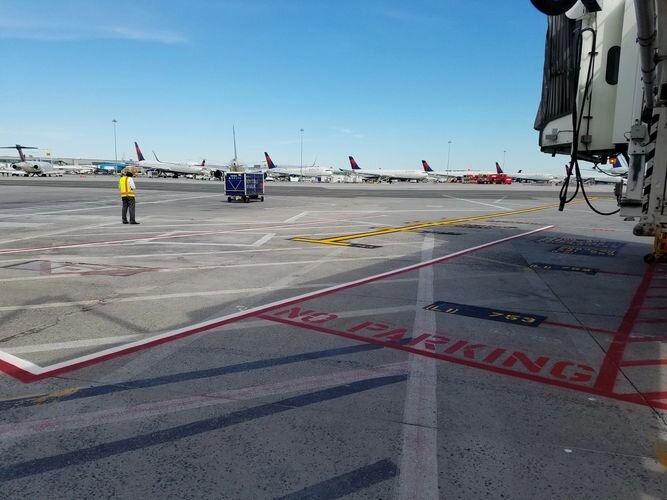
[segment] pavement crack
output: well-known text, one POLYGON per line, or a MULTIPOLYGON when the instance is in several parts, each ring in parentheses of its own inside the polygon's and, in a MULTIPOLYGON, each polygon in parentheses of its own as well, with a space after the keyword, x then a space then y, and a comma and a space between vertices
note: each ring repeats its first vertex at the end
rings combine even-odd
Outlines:
POLYGON ((66 312, 57 316, 54 321, 46 325, 35 327, 15 333, 6 337, 0 338, 0 343, 4 343, 41 333, 47 330, 57 326, 68 317, 84 312, 88 312, 102 305, 105 305, 109 299, 98 299, 95 304, 85 305, 71 311, 66 312))

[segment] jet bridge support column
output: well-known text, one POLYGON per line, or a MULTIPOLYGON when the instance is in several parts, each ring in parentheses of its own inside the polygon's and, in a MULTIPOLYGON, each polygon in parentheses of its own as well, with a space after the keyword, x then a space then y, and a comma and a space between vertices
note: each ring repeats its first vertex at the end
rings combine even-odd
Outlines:
POLYGON ((646 125, 642 123, 637 119, 632 127, 630 134, 629 155, 629 167, 628 171, 627 184, 622 197, 619 202, 621 216, 631 219, 642 215, 643 197, 643 190, 645 175, 645 166, 648 157, 654 155, 656 130, 654 125, 650 133, 646 125))
POLYGON ((646 261, 650 260, 667 257, 667 218, 665 198, 667 175, 667 107, 661 105, 654 110, 652 121, 656 130, 651 129, 650 140, 646 154, 646 166, 642 200, 642 213, 640 221, 634 228, 634 234, 640 236, 655 236, 653 255, 647 256, 646 261))
POLYGON ((655 104, 650 122, 648 142, 645 155, 646 165, 642 196, 641 219, 634 229, 634 234, 641 236, 654 236, 654 253, 646 256, 646 260, 667 257, 667 209, 665 197, 667 184, 667 1, 635 0, 638 15, 637 22, 639 28, 643 22, 647 29, 638 31, 640 45, 645 52, 651 52, 642 59, 642 70, 647 93, 651 93, 650 99, 644 100, 655 104), (649 84, 653 82, 649 77, 653 74, 653 67, 647 67, 654 62, 657 79, 655 87, 649 84), (655 29, 650 29, 655 21, 655 29), (656 11, 651 10, 655 5, 656 11))

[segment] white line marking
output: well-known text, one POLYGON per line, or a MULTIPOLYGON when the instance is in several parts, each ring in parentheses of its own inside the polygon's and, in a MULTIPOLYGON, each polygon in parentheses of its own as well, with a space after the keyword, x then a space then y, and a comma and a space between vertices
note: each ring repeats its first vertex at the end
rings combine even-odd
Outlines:
MULTIPOLYGON (((148 254, 132 254, 131 259, 148 258, 165 258, 187 256, 210 255, 233 254, 270 252, 305 253, 309 252, 316 253, 320 253, 329 249, 326 245, 313 245, 313 246, 296 248, 295 247, 283 248, 240 250, 226 250, 203 252, 191 252, 159 253, 155 252, 148 254)), ((111 261, 120 259, 125 260, 129 259, 127 255, 108 255, 104 256, 94 256, 86 257, 87 263, 91 264, 106 265, 111 265, 111 261)), ((6 259, 0 259, 0 266, 11 263, 21 262, 26 262, 26 260, 36 260, 33 258, 24 258, 6 259)), ((65 259, 65 256, 58 256, 59 259, 65 259)), ((45 276, 47 279, 51 276, 45 276)))
POLYGON ((78 348, 112 344, 125 342, 129 340, 133 340, 141 336, 137 334, 132 335, 127 335, 111 337, 106 337, 54 343, 40 344, 25 346, 5 348, 4 351, 13 354, 19 354, 41 352, 45 352, 57 350, 72 349, 78 348))
MULTIPOLYGON (((229 264, 205 266, 194 266, 181 268, 159 269, 150 272, 167 273, 189 271, 204 271, 229 268, 246 268, 299 265, 331 262, 335 263, 344 262, 353 262, 373 260, 385 260, 393 258, 405 258, 405 254, 344 258, 325 258, 314 260, 290 261, 276 262, 229 264)), ((225 290, 160 295, 153 298, 144 295, 134 298, 118 298, 87 300, 68 302, 59 302, 40 304, 34 304, 22 306, 0 306, 0 311, 9 311, 72 306, 98 304, 104 304, 134 300, 138 301, 145 300, 157 300, 161 298, 180 298, 184 297, 214 295, 225 293, 239 293, 239 291, 225 289, 225 290)), ((30 281, 40 279, 50 279, 71 276, 64 274, 55 275, 8 278, 0 279, 0 282, 30 281)), ((245 289, 245 291, 272 290, 277 287, 273 286, 266 288, 255 288, 245 289)), ((343 247, 337 247, 338 251, 343 247)))
MULTIPOLYGON (((41 252, 52 250, 62 249, 92 247, 103 247, 117 245, 133 244, 137 242, 158 240, 163 239, 176 239, 202 236, 228 234, 247 233, 264 229, 279 230, 284 229, 289 230, 293 230, 294 226, 265 226, 267 227, 237 229, 229 230, 207 231, 175 231, 179 234, 172 234, 142 237, 90 242, 73 243, 38 247, 0 249, 0 255, 41 252)), ((311 227, 332 227, 343 228, 351 226, 340 226, 338 225, 326 226, 319 225, 301 226, 297 229, 307 229, 311 227)))
POLYGON ((360 369, 331 374, 307 377, 268 384, 228 390, 196 396, 125 406, 118 406, 113 408, 28 421, 22 421, 0 425, 0 440, 18 439, 49 432, 72 430, 114 423, 131 421, 195 409, 257 399, 333 386, 348 384, 355 382, 405 373, 406 363, 402 362, 365 369, 360 369))
MULTIPOLYGON (((62 213, 67 213, 85 211, 108 209, 121 207, 119 202, 114 204, 105 205, 97 207, 84 207, 72 209, 57 210, 53 211, 32 213, 28 213, 0 215, 0 218, 22 218, 41 215, 54 215, 62 213)), ((193 199, 208 198, 217 196, 221 197, 220 193, 219 194, 211 195, 188 197, 183 197, 152 201, 141 201, 139 198, 138 205, 157 204, 179 201, 184 201, 193 199)))
MULTIPOLYGON (((78 226, 56 231, 18 238, 0 241, 0 244, 13 243, 13 242, 22 241, 39 238, 45 238, 61 234, 65 234, 77 230, 82 230, 98 228, 107 226, 117 224, 116 218, 113 222, 109 222, 81 227, 78 226)), ((68 235, 71 237, 74 235, 68 235)))
MULTIPOLYGON (((400 466, 399 489, 398 498, 402 500, 415 499, 438 500, 437 413, 436 394, 437 380, 436 359, 414 354, 409 354, 409 377, 407 383, 402 427, 403 431, 403 441, 400 466)), ((413 336, 436 331, 435 314, 422 308, 424 304, 433 303, 434 266, 420 268, 413 336)), ((432 260, 434 245, 433 235, 426 235, 422 245, 422 261, 432 260)))
POLYGON ((294 222, 303 217, 307 215, 308 215, 309 211, 305 211, 301 213, 289 218, 284 221, 285 223, 289 223, 294 222))
MULTIPOLYGON (((415 270, 490 247, 551 229, 554 225, 549 225, 526 232, 493 241, 448 254, 425 262, 421 262, 345 283, 272 302, 246 310, 211 319, 200 323, 154 335, 125 345, 107 349, 96 353, 80 357, 43 367, 4 352, 0 350, 0 359, 28 373, 37 376, 108 356, 134 350, 153 343, 195 331, 200 332, 217 328, 231 321, 237 321, 250 316, 266 312, 281 306, 298 302, 350 288, 374 282, 399 274, 415 270)), ((136 298, 127 298, 127 300, 136 300, 136 298)))
POLYGON ((468 202, 470 203, 482 205, 487 206, 498 209, 508 210, 512 210, 510 208, 503 206, 472 200, 470 199, 453 197, 448 195, 442 195, 447 198, 451 199, 468 202))
POLYGON ((262 246, 269 241, 275 236, 275 233, 268 233, 252 244, 250 246, 255 247, 253 248, 258 248, 262 246))

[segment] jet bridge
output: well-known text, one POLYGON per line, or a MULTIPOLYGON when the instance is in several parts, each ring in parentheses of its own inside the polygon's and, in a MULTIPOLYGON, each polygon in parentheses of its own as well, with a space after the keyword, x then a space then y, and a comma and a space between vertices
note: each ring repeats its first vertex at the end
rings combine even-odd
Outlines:
POLYGON ((548 16, 542 96, 535 123, 541 150, 552 155, 561 154, 569 157, 568 177, 561 193, 561 210, 574 196, 568 197, 571 176, 574 180, 576 192, 581 190, 587 199, 578 164, 579 160, 605 165, 611 157, 620 154, 628 158, 629 169, 626 185, 620 184, 617 190, 619 209, 606 215, 617 213, 629 220, 637 220, 633 231, 635 235, 654 237, 654 252, 646 257, 647 261, 667 256, 667 207, 665 201, 667 165, 667 3, 663 0, 530 0, 535 7, 548 16))

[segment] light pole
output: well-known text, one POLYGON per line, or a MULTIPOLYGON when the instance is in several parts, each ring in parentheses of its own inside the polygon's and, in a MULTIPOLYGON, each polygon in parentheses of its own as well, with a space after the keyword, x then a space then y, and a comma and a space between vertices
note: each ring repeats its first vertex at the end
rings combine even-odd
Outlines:
POLYGON ((304 130, 302 127, 300 130, 301 145, 300 152, 300 164, 301 182, 303 179, 303 134, 304 130))
POLYGON ((506 150, 503 150, 503 159, 502 168, 506 170, 505 162, 506 156, 506 150))
POLYGON ((446 171, 449 171, 450 161, 450 156, 452 140, 448 141, 448 151, 447 162, 447 166, 446 171))
POLYGON ((114 160, 115 164, 114 166, 114 170, 117 170, 118 165, 117 164, 117 139, 116 128, 117 120, 113 118, 112 123, 113 121, 114 137, 114 160))

